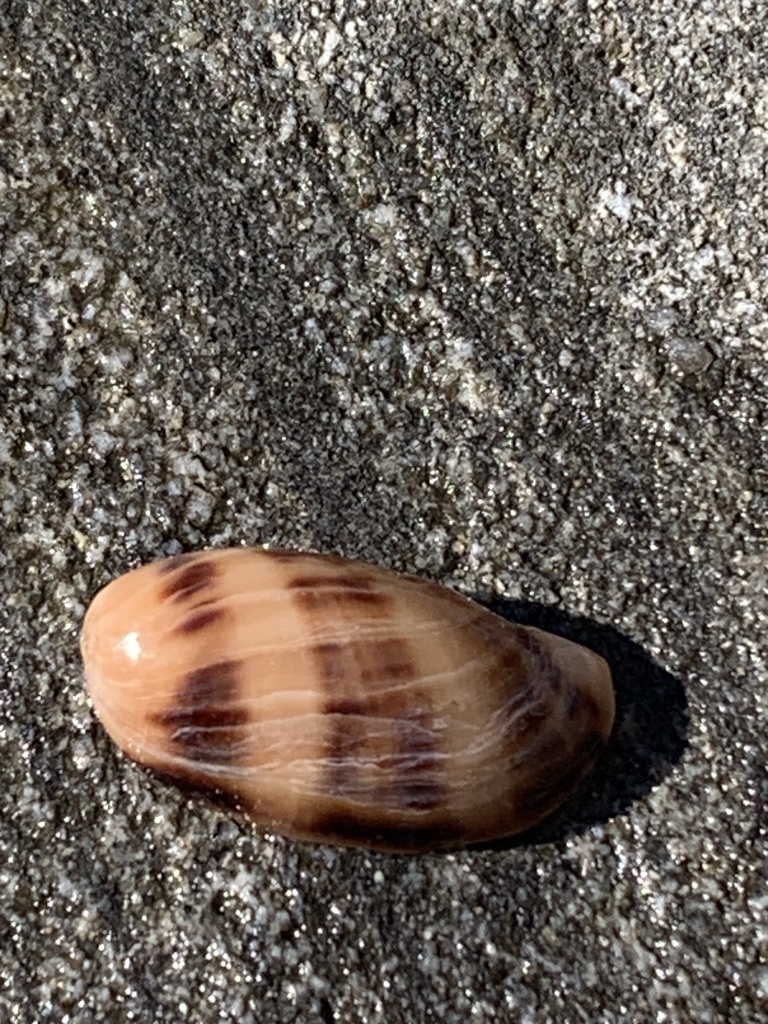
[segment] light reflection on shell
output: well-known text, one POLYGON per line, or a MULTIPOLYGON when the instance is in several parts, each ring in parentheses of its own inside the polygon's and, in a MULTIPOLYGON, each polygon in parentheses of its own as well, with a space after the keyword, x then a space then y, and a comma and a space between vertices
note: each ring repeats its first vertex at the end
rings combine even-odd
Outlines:
POLYGON ((297 838, 394 851, 449 849, 510 836, 535 825, 560 805, 590 769, 611 732, 615 699, 608 666, 602 658, 581 646, 539 630, 509 623, 452 591, 432 583, 354 561, 299 552, 239 548, 182 555, 142 567, 115 580, 96 596, 86 615, 81 641, 87 682, 97 712, 107 732, 131 758, 167 777, 239 808, 261 824, 297 838))

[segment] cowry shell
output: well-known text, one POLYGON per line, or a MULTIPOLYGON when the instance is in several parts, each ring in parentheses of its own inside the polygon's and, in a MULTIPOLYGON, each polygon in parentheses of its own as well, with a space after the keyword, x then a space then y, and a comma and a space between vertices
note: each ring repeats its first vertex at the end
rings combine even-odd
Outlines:
POLYGON ((97 595, 86 614, 81 643, 89 692, 106 731, 131 758, 183 785, 201 789, 243 810, 260 824, 297 838, 394 851, 448 849, 505 837, 532 827, 559 806, 589 770, 612 730, 615 698, 609 669, 603 658, 576 644, 534 628, 512 624, 450 590, 427 581, 338 557, 288 551, 238 548, 181 555, 139 568, 113 581, 97 595))

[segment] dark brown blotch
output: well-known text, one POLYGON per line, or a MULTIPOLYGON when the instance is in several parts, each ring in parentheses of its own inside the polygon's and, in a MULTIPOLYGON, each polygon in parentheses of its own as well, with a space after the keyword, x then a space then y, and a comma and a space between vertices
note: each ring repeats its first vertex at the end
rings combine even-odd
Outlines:
POLYGON ((293 590, 310 589, 328 589, 335 590, 358 589, 365 590, 370 588, 370 584, 364 575, 349 573, 343 574, 336 573, 329 575, 305 575, 294 577, 287 582, 288 587, 293 590))
POLYGON ((356 588, 343 591, 343 600, 348 604, 371 608, 381 608, 389 604, 389 600, 388 596, 378 591, 356 588))
POLYGON ((364 795, 369 798, 369 784, 362 771, 360 762, 366 751, 365 707, 359 702, 349 698, 328 701, 325 710, 328 715, 337 716, 328 723, 326 754, 326 778, 329 791, 335 794, 357 797, 364 795))
POLYGON ((325 642, 316 645, 311 649, 324 682, 329 685, 339 685, 347 676, 347 661, 345 655, 346 649, 344 644, 332 642, 325 642))
POLYGON ((522 658, 516 645, 507 644, 497 656, 498 672, 506 677, 517 680, 523 677, 525 671, 522 658))
POLYGON ((395 806, 411 809, 432 810, 445 800, 447 795, 442 776, 438 739, 427 712, 414 712, 396 719, 395 731, 398 753, 392 776, 387 789, 387 799, 395 806))
POLYGON ((185 618, 177 628, 178 632, 184 635, 192 635, 198 633, 215 625, 220 625, 226 617, 225 611, 219 607, 208 607, 193 613, 185 618))
POLYGON ((314 612, 318 609, 329 609, 334 606, 364 607, 370 609, 381 609, 390 603, 388 596, 373 588, 364 574, 342 573, 329 575, 300 575, 288 581, 287 586, 295 595, 297 601, 308 611, 314 612))
POLYGON ((359 762, 366 752, 366 739, 363 731, 356 726, 350 727, 346 724, 343 728, 333 730, 327 745, 326 756, 329 769, 330 788, 334 793, 367 791, 369 787, 363 780, 359 762))
POLYGON ((324 708, 324 713, 332 715, 353 716, 366 716, 366 707, 363 702, 348 698, 342 698, 340 699, 332 699, 327 702, 324 708))
POLYGON ((510 627, 514 632, 515 638, 517 642, 521 647, 539 657, 542 655, 542 649, 535 635, 525 628, 525 627, 510 623, 510 627))
POLYGON ((212 663, 187 675, 177 693, 177 707, 207 707, 215 703, 230 704, 239 696, 239 673, 240 663, 235 661, 222 661, 212 663))
POLYGON ((564 679, 562 671, 552 659, 547 650, 543 648, 536 636, 523 627, 517 627, 516 632, 516 637, 521 646, 531 654, 534 660, 534 665, 529 667, 528 672, 534 675, 537 687, 545 687, 549 693, 559 693, 564 685, 564 679))
POLYGON ((240 761, 244 729, 250 720, 247 710, 240 701, 238 673, 238 663, 229 661, 213 664, 189 674, 177 692, 174 705, 158 715, 155 721, 169 731, 169 740, 176 753, 192 761, 209 763, 213 765, 230 765, 240 761))
POLYGON ((197 560, 182 568, 179 573, 171 578, 162 590, 161 595, 164 600, 184 601, 195 595, 212 587, 219 574, 218 568, 212 560, 197 560))
POLYGON ((414 679, 416 675, 416 666, 408 651, 408 645, 397 639, 368 640, 365 645, 366 662, 361 667, 361 678, 364 683, 381 682, 389 682, 402 683, 414 679))

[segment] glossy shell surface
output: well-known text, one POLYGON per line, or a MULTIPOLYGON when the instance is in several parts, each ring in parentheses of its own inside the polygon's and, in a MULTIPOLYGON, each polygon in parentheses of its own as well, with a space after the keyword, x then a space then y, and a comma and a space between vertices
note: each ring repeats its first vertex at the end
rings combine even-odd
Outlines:
POLYGON ((559 806, 590 769, 611 732, 615 702, 610 672, 604 659, 581 646, 536 629, 512 624, 448 589, 423 580, 336 557, 286 551, 239 548, 182 555, 139 568, 113 581, 95 597, 86 615, 81 642, 87 682, 96 711, 108 733, 131 758, 161 774, 241 809, 262 825, 298 838, 396 851, 447 849, 501 838, 532 827, 559 806))

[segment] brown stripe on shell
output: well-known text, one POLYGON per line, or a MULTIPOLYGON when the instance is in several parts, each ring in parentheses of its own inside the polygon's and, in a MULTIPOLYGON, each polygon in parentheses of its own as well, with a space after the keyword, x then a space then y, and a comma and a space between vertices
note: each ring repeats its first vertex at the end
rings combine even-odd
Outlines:
POLYGON ((365 705, 356 705, 353 700, 345 699, 341 701, 329 701, 324 710, 328 731, 325 754, 325 777, 329 791, 335 795, 370 800, 370 788, 361 776, 359 759, 365 755, 366 740, 364 723, 366 714, 365 705), (335 716, 339 716, 342 721, 336 721, 335 716))
POLYGON ((350 590, 360 590, 371 591, 371 585, 368 579, 362 574, 355 574, 351 573, 345 574, 335 573, 331 575, 324 575, 314 576, 310 575, 294 577, 287 582, 290 590, 305 589, 324 589, 349 591, 350 590))
POLYGON ((310 612, 338 602, 346 606, 346 614, 355 614, 355 606, 372 610, 376 608, 383 611, 390 602, 387 595, 373 588, 369 580, 361 573, 352 573, 344 574, 336 573, 331 576, 321 575, 307 575, 294 577, 288 581, 288 589, 294 593, 295 599, 310 612))
POLYGON ((430 713, 425 710, 412 710, 408 699, 399 694, 382 692, 366 701, 348 697, 328 699, 324 711, 329 728, 326 749, 328 789, 336 795, 365 800, 384 807, 426 810, 436 808, 445 796, 445 789, 440 776, 440 755, 430 713), (376 767, 369 773, 372 762, 376 767))
POLYGON ((409 714, 404 714, 397 721, 397 728, 400 755, 394 768, 393 776, 387 788, 390 799, 395 805, 409 809, 435 810, 446 797, 446 789, 441 777, 441 761, 433 721, 429 715, 420 710, 409 714))
POLYGON ((226 618, 226 612, 219 606, 204 606, 203 608, 195 610, 191 614, 184 618, 176 629, 177 633, 188 636, 198 633, 215 625, 220 626, 226 618))
POLYGON ((178 574, 171 577, 161 590, 160 596, 162 600, 185 601, 192 597, 212 588, 219 574, 219 569, 212 559, 196 559, 191 564, 183 565, 178 574))
POLYGON ((363 716, 366 712, 365 705, 361 702, 348 699, 343 699, 339 700, 330 700, 324 709, 324 714, 353 715, 363 716))
POLYGON ((175 704, 155 716, 155 721, 169 732, 169 743, 178 755, 194 762, 206 762, 214 766, 236 764, 240 759, 245 726, 249 723, 248 712, 241 702, 237 662, 230 661, 212 664, 188 674, 176 694, 175 704))
POLYGON ((322 642, 314 645, 311 650, 316 664, 326 687, 342 686, 349 671, 348 659, 350 644, 344 644, 336 642, 322 642))
POLYGON ((563 682, 562 672, 542 646, 537 637, 528 630, 520 627, 513 627, 517 643, 523 648, 531 653, 535 660, 536 671, 529 673, 531 678, 535 678, 541 687, 549 689, 553 693, 557 693, 561 689, 563 682))
POLYGON ((558 709, 563 703, 562 691, 568 685, 561 670, 541 644, 536 636, 524 628, 510 624, 509 634, 515 642, 498 656, 498 670, 494 675, 508 690, 501 703, 505 722, 502 732, 502 744, 512 766, 531 762, 549 735, 545 726, 550 716, 558 717, 558 709))
POLYGON ((401 716, 408 711, 409 702, 398 693, 391 692, 385 684, 415 677, 416 667, 407 655, 407 647, 402 641, 354 639, 343 643, 318 643, 313 649, 326 694, 323 711, 328 728, 326 746, 327 780, 330 791, 338 795, 378 802, 383 798, 391 803, 396 791, 384 780, 397 768, 389 765, 398 760, 403 742, 401 716), (383 773, 371 768, 386 759, 389 771, 383 773), (397 647, 402 648, 398 656, 394 655, 397 647), (396 669, 397 675, 389 673, 391 668, 396 669))
MULTIPOLYGON (((313 649, 318 671, 326 689, 324 712, 328 726, 326 749, 328 791, 342 797, 364 800, 383 809, 427 810, 437 807, 446 794, 440 771, 440 759, 432 711, 424 690, 418 686, 418 668, 405 640, 394 637, 358 637, 350 630, 348 641, 317 643, 313 649), (406 693, 401 685, 410 682, 406 693), (401 684, 394 691, 391 684, 401 684)), ((390 613, 390 597, 376 588, 376 581, 360 571, 328 575, 301 574, 287 583, 305 615, 312 617, 314 631, 323 622, 336 631, 341 624, 359 622, 361 614, 381 619, 390 613)))
POLYGON ((365 659, 360 666, 360 679, 365 684, 375 684, 377 679, 383 679, 393 682, 403 682, 414 679, 416 672, 415 664, 409 652, 408 646, 403 640, 383 638, 382 639, 368 642, 366 647, 372 649, 373 657, 365 659))

